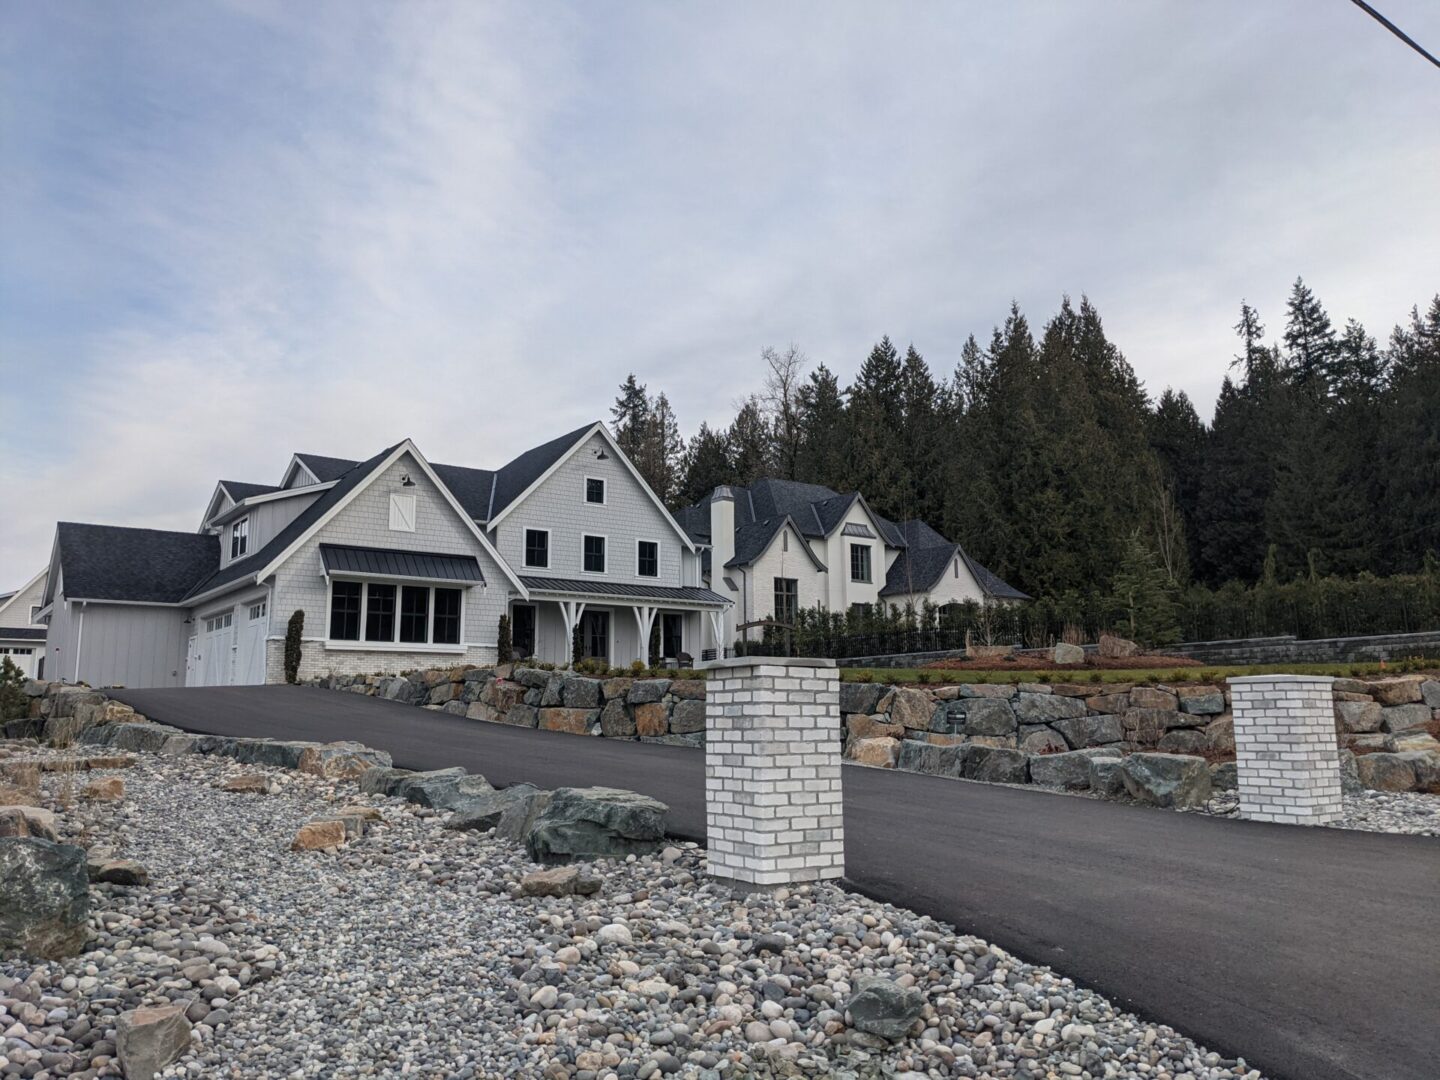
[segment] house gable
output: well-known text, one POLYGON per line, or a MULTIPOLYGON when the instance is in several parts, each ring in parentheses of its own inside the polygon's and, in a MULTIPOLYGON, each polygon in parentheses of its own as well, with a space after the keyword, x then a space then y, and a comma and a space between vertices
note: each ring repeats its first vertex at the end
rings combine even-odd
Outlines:
POLYGON ((43 607, 47 581, 48 567, 37 573, 34 577, 0 604, 0 627, 11 628, 28 628, 39 625, 31 620, 30 613, 32 607, 43 607))

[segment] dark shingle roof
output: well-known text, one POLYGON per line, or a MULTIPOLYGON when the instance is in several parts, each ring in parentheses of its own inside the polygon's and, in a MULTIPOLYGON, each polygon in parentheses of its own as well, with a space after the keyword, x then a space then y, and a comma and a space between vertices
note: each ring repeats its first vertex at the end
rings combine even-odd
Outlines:
POLYGON ((236 502, 258 495, 268 494, 281 490, 276 486, 226 480, 221 480, 220 484, 236 502))
POLYGON ((531 486, 542 475, 568 452, 584 434, 596 426, 593 422, 524 452, 495 472, 493 493, 485 520, 492 518, 500 513, 531 486))
MULTIPOLYGON (((787 523, 798 528, 798 526, 788 514, 756 522, 737 528, 735 532, 735 554, 724 566, 730 568, 748 565, 763 554, 787 523)), ((803 538, 797 541, 798 545, 818 569, 824 570, 825 566, 815 555, 803 538)))
POLYGON ((213 535, 65 522, 57 525, 57 539, 65 596, 76 599, 137 601, 156 603, 176 603, 184 598, 193 583, 214 571, 220 560, 219 538, 213 535))
POLYGON ((673 516, 692 541, 698 544, 710 544, 710 526, 709 503, 703 502, 679 510, 673 516))
POLYGON ((432 464, 432 469, 454 496, 471 519, 485 522, 489 513, 489 502, 495 475, 492 470, 480 469, 449 465, 432 464))
POLYGON ((48 633, 48 629, 44 627, 0 627, 0 640, 14 641, 21 640, 44 640, 48 633))
POLYGON ((989 596, 996 599, 1028 600, 1032 598, 1010 585, 971 558, 960 545, 952 543, 925 522, 915 519, 896 526, 888 522, 883 523, 901 534, 907 543, 888 571, 885 584, 880 591, 881 596, 905 595, 929 591, 940 579, 956 555, 963 559, 979 586, 989 596))
MULTIPOLYGON (((748 487, 731 487, 735 494, 735 519, 737 529, 789 514, 804 537, 822 538, 832 533, 860 495, 856 492, 838 493, 826 486, 795 481, 761 478, 748 487)), ((711 543, 708 499, 680 511, 674 516, 693 541, 700 543, 711 543)), ((904 547, 905 541, 897 527, 872 512, 885 542, 892 547, 904 547)))
POLYGON ((321 484, 337 480, 360 463, 352 460, 336 458, 319 455, 298 453, 294 454, 311 472, 321 484))
POLYGON ((962 554, 983 589, 991 596, 1000 599, 1028 600, 1033 599, 1030 595, 1008 584, 988 569, 969 557, 962 549, 962 554))
POLYGON ((731 603, 724 597, 706 588, 692 586, 676 587, 629 584, 610 581, 555 578, 539 576, 521 576, 521 580, 528 591, 574 593, 623 598, 689 601, 693 603, 724 604, 731 603))
MULTIPOLYGON (((267 543, 255 552, 231 563, 196 581, 186 594, 186 598, 192 598, 257 573, 274 558, 308 530, 310 526, 344 498, 369 475, 397 446, 390 446, 367 461, 354 466, 337 478, 337 482, 293 519, 267 543)), ((324 459, 332 462, 339 459, 324 459)))

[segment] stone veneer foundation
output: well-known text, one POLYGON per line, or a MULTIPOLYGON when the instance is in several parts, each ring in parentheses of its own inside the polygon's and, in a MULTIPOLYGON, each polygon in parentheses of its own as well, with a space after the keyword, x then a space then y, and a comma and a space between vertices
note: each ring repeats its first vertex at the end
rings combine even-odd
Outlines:
POLYGON ((706 716, 706 799, 709 872, 740 889, 763 890, 792 883, 839 878, 844 874, 844 853, 838 672, 830 660, 744 658, 717 663, 709 673, 706 716))
POLYGON ((1237 779, 1241 816, 1252 820, 1299 824, 1328 824, 1338 819, 1342 810, 1341 776, 1335 745, 1335 717, 1331 677, 1280 674, 1229 679, 1237 760, 1237 779))

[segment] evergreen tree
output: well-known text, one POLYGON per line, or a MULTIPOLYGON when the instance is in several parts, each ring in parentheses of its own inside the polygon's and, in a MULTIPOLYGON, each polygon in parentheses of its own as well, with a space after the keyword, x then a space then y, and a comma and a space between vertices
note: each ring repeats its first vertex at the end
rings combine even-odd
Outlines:
POLYGON ((819 364, 797 390, 797 423, 799 438, 795 479, 837 488, 843 484, 847 468, 848 442, 848 418, 845 402, 836 377, 824 364, 819 364))
POLYGON ((747 485, 769 474, 771 469, 772 432, 758 398, 752 395, 741 406, 726 436, 727 449, 737 483, 747 485))
POLYGON ((1388 376, 1382 403, 1384 422, 1379 428, 1376 461, 1385 463, 1378 471, 1381 489, 1376 514, 1381 537, 1381 570, 1392 572, 1416 572, 1440 551, 1440 318, 1440 294, 1436 295, 1424 316, 1414 309, 1409 327, 1396 327, 1390 339, 1388 376))
POLYGON ((686 506, 707 500, 716 487, 737 482, 735 470, 729 455, 726 438, 702 422, 695 436, 690 440, 685 453, 683 467, 683 478, 678 499, 678 505, 686 506))
POLYGON ((1287 305, 1287 322, 1284 338, 1287 366, 1298 387, 1310 394, 1324 396, 1329 392, 1337 356, 1337 345, 1331 321, 1319 301, 1301 278, 1297 278, 1287 305))
POLYGON ((1180 633, 1177 610, 1176 592, 1140 529, 1135 529, 1128 537, 1125 544, 1123 561, 1115 577, 1114 597, 1125 621, 1119 629, 1128 637, 1149 647, 1164 645, 1179 640, 1180 633))
POLYGON ((675 503, 680 485, 684 446, 679 433, 678 423, 665 393, 661 392, 651 403, 637 467, 655 494, 668 506, 675 503))
POLYGON ((941 417, 945 409, 944 396, 935 381, 926 362, 912 344, 907 350, 899 376, 899 398, 901 421, 898 438, 903 489, 901 494, 908 504, 892 508, 899 519, 937 520, 944 504, 940 484, 941 417))
POLYGON ((844 489, 861 491, 880 514, 894 517, 903 516, 904 508, 913 504, 913 495, 903 471, 901 384, 902 366, 898 352, 887 335, 871 349, 848 393, 848 416, 850 432, 850 451, 844 489))
POLYGON ((1159 398, 1149 424, 1149 444, 1158 461, 1162 486, 1169 490, 1185 534, 1187 562, 1192 566, 1199 561, 1197 518, 1207 445, 1207 432, 1186 393, 1167 388, 1159 398))
POLYGON ((619 393, 611 409, 612 429, 617 442, 626 456, 635 461, 647 437, 650 424, 650 400, 645 385, 639 383, 632 372, 621 385, 619 393))

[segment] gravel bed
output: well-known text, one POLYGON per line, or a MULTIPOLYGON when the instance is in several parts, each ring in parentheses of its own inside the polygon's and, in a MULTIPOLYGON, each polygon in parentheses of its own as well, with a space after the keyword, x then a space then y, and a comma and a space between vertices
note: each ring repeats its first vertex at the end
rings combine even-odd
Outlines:
MULTIPOLYGON (((1327 827, 1365 831, 1431 836, 1440 836, 1440 795, 1367 791, 1343 795, 1342 817, 1327 827)), ((1190 811, 1232 817, 1239 817, 1238 793, 1226 792, 1215 795, 1204 808, 1190 811)))
MULTIPOLYGON (((395 800, 358 795, 355 784, 195 757, 170 759, 139 754, 134 768, 89 776, 122 775, 127 795, 118 805, 83 801, 61 811, 66 840, 106 846, 149 867, 150 885, 135 887, 93 886, 93 951, 60 963, 0 962, 0 1076, 114 1076, 114 1017, 141 1003, 189 1002, 192 1049, 163 1072, 169 1077, 575 1077, 580 1080, 750 1076, 1090 1078, 1217 1080, 1261 1074, 1197 1045, 1164 1025, 1147 1023, 1045 967, 1034 966, 937 921, 825 885, 738 899, 707 881, 695 846, 589 868, 603 883, 593 897, 520 897, 515 883, 533 868, 522 848, 479 834, 444 830, 442 814, 395 800), (848 1026, 843 1009, 860 975, 878 975, 925 994, 922 1030, 894 1043, 848 1026), (363 802, 381 811, 368 834, 333 852, 291 853, 296 828, 320 813, 363 802), (214 785, 241 772, 268 772, 281 786, 274 794, 227 794, 214 785)), ((45 800, 53 805, 64 778, 45 774, 45 800)))

